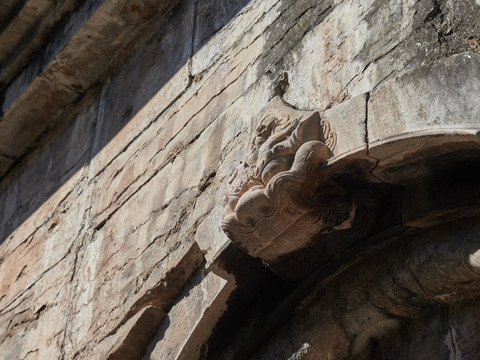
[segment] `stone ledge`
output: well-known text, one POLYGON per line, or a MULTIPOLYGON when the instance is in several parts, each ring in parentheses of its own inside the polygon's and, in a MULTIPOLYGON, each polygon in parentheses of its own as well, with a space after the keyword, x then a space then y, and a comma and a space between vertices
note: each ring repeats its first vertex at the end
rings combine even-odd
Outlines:
POLYGON ((5 175, 15 162, 38 144, 45 133, 53 133, 56 128, 64 125, 74 104, 80 100, 93 85, 104 82, 110 71, 121 63, 142 44, 141 37, 146 34, 154 33, 151 28, 157 27, 159 23, 179 1, 175 0, 164 1, 153 0, 145 4, 141 1, 135 0, 106 1, 90 0, 75 8, 74 1, 65 0, 57 9, 44 9, 37 14, 42 20, 33 20, 29 15, 28 6, 33 0, 29 0, 0 34, 0 39, 17 30, 17 36, 0 48, 0 59, 2 63, 0 70, 0 80, 3 84, 0 95, 2 114, 0 118, 0 154, 9 161, 0 161, 0 176, 5 175), (32 33, 34 27, 38 32, 32 33), (30 59, 25 64, 25 58, 30 59))

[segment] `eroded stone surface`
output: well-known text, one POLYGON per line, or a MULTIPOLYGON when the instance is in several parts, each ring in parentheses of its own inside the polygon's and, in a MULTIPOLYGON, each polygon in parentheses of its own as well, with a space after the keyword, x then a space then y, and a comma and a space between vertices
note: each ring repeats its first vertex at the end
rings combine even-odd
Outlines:
MULTIPOLYGON (((478 326, 477 321, 469 321, 454 312, 460 307, 469 314, 468 319, 474 319, 477 310, 460 304, 470 301, 471 296, 479 297, 478 275, 464 263, 463 256, 480 246, 475 236, 479 226, 467 221, 468 225, 460 230, 459 224, 451 224, 419 234, 413 233, 395 244, 392 249, 382 251, 323 284, 306 299, 290 323, 284 326, 255 358, 262 359, 288 358, 304 347, 304 359, 316 359, 321 354, 329 359, 339 359, 347 357, 366 359, 378 356, 395 359, 443 357, 450 358, 451 352, 460 347, 469 347, 474 354, 476 350, 476 340, 465 338, 465 332, 478 326), (457 318, 452 325, 449 316, 444 314, 444 306, 450 306, 457 318), (432 234, 438 235, 433 239, 432 234)), ((473 359, 476 355, 462 354, 460 358, 473 359)))
POLYGON ((106 359, 110 360, 133 359, 138 359, 142 357, 149 342, 155 333, 156 330, 160 325, 166 314, 161 308, 153 306, 147 306, 131 319, 122 327, 123 333, 118 341, 119 343, 107 354, 106 359), (127 328, 123 331, 123 327, 127 328))
MULTIPOLYGON (((324 1, 246 1, 212 0, 187 1, 172 9, 176 2, 140 1, 93 1, 81 3, 62 28, 51 27, 74 2, 64 1, 55 9, 48 0, 29 0, 23 10, 32 12, 33 3, 41 5, 34 14, 53 14, 51 18, 28 20, 0 35, 0 39, 39 20, 38 32, 0 80, 20 74, 5 91, 0 122, 0 177, 13 166, 0 185, 0 352, 11 359, 99 359, 125 357, 203 359, 217 353, 221 359, 255 356, 264 359, 370 358, 387 352, 392 359, 433 358, 476 358, 479 349, 467 336, 477 331, 475 306, 478 296, 478 249, 476 240, 465 235, 475 247, 460 246, 459 236, 440 241, 452 228, 432 233, 429 241, 403 235, 410 228, 427 233, 440 223, 476 216, 478 153, 478 31, 479 7, 475 0, 366 1, 352 0, 324 1), (238 251, 220 230, 229 177, 249 151, 251 139, 259 123, 254 116, 277 95, 301 113, 316 112, 337 136, 325 172, 315 179, 327 187, 318 191, 322 206, 339 221, 334 230, 299 252, 288 252, 269 268, 238 251), (352 201, 359 204, 355 226, 337 214, 350 215, 352 201), (387 237, 396 247, 369 256, 387 237), (415 138, 416 133, 440 130, 443 136, 415 138), (216 327, 229 321, 233 324, 223 335, 216 327), (389 141, 407 134, 406 141, 389 141), (33 138, 39 145, 29 150, 33 138), (38 59, 29 59, 39 48, 38 59), (51 42, 43 47, 43 35, 51 42), (53 29, 52 39, 44 30, 53 29)), ((0 10, 0 19, 15 12, 15 1, 5 1, 0 10)), ((14 45, 15 35, 0 47, 14 45)))
MULTIPOLYGON (((156 5, 124 1, 120 3, 113 3, 109 1, 93 0, 81 4, 74 1, 65 1, 57 6, 49 1, 36 1, 20 4, 18 12, 12 10, 15 17, 4 30, 8 33, 10 29, 20 32, 19 37, 11 36, 1 43, 13 46, 14 50, 8 54, 6 64, 3 64, 1 93, 2 103, 2 113, 0 124, 3 129, 2 133, 14 133, 18 131, 17 123, 22 122, 25 130, 17 136, 23 140, 16 144, 11 142, 13 138, 5 138, 0 145, 8 150, 8 154, 16 159, 29 153, 29 146, 36 146, 38 141, 47 142, 55 133, 48 130, 61 128, 58 122, 60 116, 67 116, 66 112, 73 111, 74 105, 98 81, 104 81, 109 70, 114 66, 118 66, 138 44, 144 44, 142 32, 154 32, 156 28, 149 20, 154 24, 176 5, 176 1, 162 2, 156 5)), ((2 173, 8 171, 9 167, 1 169, 2 173)))
POLYGON ((78 184, 75 188, 54 211, 51 218, 29 235, 21 234, 22 227, 9 240, 17 242, 14 248, 4 246, 0 255, 0 284, 2 296, 0 298, 0 319, 5 325, 0 337, 0 346, 6 356, 13 358, 24 358, 30 354, 39 358, 60 357, 64 355, 64 339, 69 313, 71 290, 70 283, 75 271, 76 254, 84 237, 86 204, 88 204, 88 193, 80 190, 83 184, 78 184), (28 236, 20 242, 21 236, 28 236))
MULTIPOLYGON (((478 78, 480 59, 480 55, 470 52, 453 56, 428 66, 421 67, 387 82, 372 93, 369 102, 368 134, 370 145, 373 149, 376 142, 387 141, 391 138, 398 138, 405 137, 409 134, 419 134, 438 133, 478 131, 478 127, 480 115, 480 107, 476 99, 476 95, 480 90, 478 78)), ((376 152, 371 151, 374 157, 376 152)))
MULTIPOLYGON (((158 306, 167 311, 183 288, 187 280, 200 264, 202 260, 201 254, 195 246, 185 247, 169 254, 165 252, 161 258, 155 259, 149 251, 142 252, 145 259, 151 259, 153 265, 142 267, 134 264, 143 264, 142 254, 135 259, 128 261, 128 256, 132 258, 134 250, 125 249, 121 251, 126 255, 111 255, 119 252, 113 248, 106 259, 98 256, 105 253, 101 247, 102 242, 98 241, 85 248, 84 261, 79 265, 89 271, 79 275, 72 308, 72 323, 67 329, 67 345, 71 350, 71 354, 76 356, 80 359, 102 358, 107 354, 102 352, 103 347, 101 343, 108 335, 117 331, 133 315, 149 305, 158 306), (125 260, 116 259, 119 256, 125 260), (104 263, 107 258, 109 262, 104 263)), ((149 250, 158 254, 161 250, 156 246, 151 246, 149 250)), ((152 325, 152 335, 156 332, 156 328, 152 325)), ((109 247, 107 242, 102 246, 109 247)))
POLYGON ((334 157, 344 157, 348 155, 352 155, 357 153, 361 156, 365 154, 367 145, 366 140, 367 100, 365 94, 345 101, 339 105, 325 111, 321 116, 329 125, 332 132, 336 134, 336 141, 333 150, 334 157))
POLYGON ((237 168, 230 179, 231 189, 228 195, 228 210, 222 226, 229 237, 240 247, 253 256, 262 258, 266 261, 275 261, 280 256, 298 249, 306 245, 296 242, 297 237, 292 235, 304 231, 303 236, 298 236, 307 243, 316 232, 321 231, 321 224, 314 226, 317 222, 307 200, 312 198, 308 181, 329 158, 336 143, 336 134, 330 131, 329 124, 320 118, 318 113, 297 111, 290 108, 277 96, 262 110, 251 146, 243 162, 237 168))
POLYGON ((204 357, 207 351, 206 342, 216 322, 225 309, 225 302, 232 290, 232 285, 225 280, 211 273, 205 274, 200 273, 193 277, 190 285, 186 287, 187 292, 172 308, 163 324, 160 328, 152 344, 154 347, 146 352, 144 359, 192 359, 204 357))

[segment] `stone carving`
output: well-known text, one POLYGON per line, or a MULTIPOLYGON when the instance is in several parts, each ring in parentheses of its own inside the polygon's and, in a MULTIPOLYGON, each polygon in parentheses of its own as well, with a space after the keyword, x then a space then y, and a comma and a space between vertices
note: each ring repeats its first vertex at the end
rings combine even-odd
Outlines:
POLYGON ((336 141, 336 135, 331 131, 328 123, 321 120, 318 112, 306 112, 296 110, 290 107, 280 98, 276 96, 262 112, 251 147, 245 159, 235 171, 230 181, 232 191, 228 196, 227 213, 222 227, 231 240, 252 256, 259 257, 268 262, 273 262, 283 255, 302 248, 317 233, 326 225, 320 218, 314 202, 316 187, 316 175, 332 154, 336 141))

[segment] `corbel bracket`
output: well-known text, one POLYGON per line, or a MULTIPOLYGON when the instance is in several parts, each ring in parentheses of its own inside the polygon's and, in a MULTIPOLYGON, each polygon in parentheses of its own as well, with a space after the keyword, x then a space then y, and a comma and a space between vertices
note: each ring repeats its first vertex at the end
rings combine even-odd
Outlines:
POLYGON ((316 199, 319 185, 319 174, 331 155, 336 143, 336 135, 331 131, 328 123, 321 120, 318 112, 308 112, 295 110, 277 96, 261 112, 257 127, 249 151, 230 179, 231 191, 228 195, 228 205, 222 227, 230 239, 238 246, 252 256, 260 258, 268 263, 273 263, 282 256, 308 246, 316 235, 336 227, 348 226, 345 222, 351 221, 354 214, 354 206, 348 206, 348 217, 342 216, 342 223, 328 216, 329 211, 322 212, 316 199))

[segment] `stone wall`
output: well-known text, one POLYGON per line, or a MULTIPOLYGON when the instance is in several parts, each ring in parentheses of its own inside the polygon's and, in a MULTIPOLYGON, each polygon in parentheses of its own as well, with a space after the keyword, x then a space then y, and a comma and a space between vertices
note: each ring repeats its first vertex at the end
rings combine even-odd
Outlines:
MULTIPOLYGON (((123 44, 116 47, 84 47, 74 36, 59 48, 70 50, 43 60, 32 81, 17 77, 4 85, 4 102, 1 124, 10 135, 0 153, 3 170, 0 198, 0 353, 6 359, 237 359, 256 357, 260 359, 317 359, 370 358, 362 343, 353 341, 363 327, 345 329, 345 323, 353 324, 360 309, 329 309, 339 294, 318 295, 319 274, 311 283, 278 279, 265 265, 236 249, 221 229, 230 177, 248 150, 258 123, 258 114, 276 95, 300 111, 318 111, 338 137, 332 156, 339 161, 361 159, 377 181, 404 188, 408 174, 394 175, 390 167, 400 162, 416 169, 411 149, 444 149, 477 151, 480 126, 480 5, 474 0, 406 0, 402 1, 324 0, 189 0, 173 3, 162 13, 158 0, 144 1, 92 3, 89 14, 79 18, 73 33, 106 44, 123 44), (383 145, 393 139, 406 139, 411 134, 462 134, 458 137, 383 145), (21 131, 29 132, 37 114, 47 124, 7 155, 21 131), (100 72, 81 70, 90 60, 97 70, 112 58, 117 58, 100 72), (142 28, 141 32, 114 38, 119 29, 142 28), (45 82, 51 82, 71 95, 67 99, 45 82), (326 340, 333 337, 339 345, 333 351, 326 340), (311 290, 309 305, 297 305, 311 290), (79 71, 68 78, 69 70, 79 71)), ((400 225, 417 227, 416 218, 441 207, 434 196, 412 210, 402 210, 400 225)), ((350 306, 361 286, 347 274, 338 283, 350 306)), ((453 353, 447 349, 434 358, 474 359, 479 349, 453 353)), ((382 325, 368 325, 377 330, 399 328, 391 318, 375 313, 382 325)), ((358 273, 373 271, 381 266, 367 257, 358 273)), ((421 320, 434 328, 436 319, 421 320)), ((418 338, 403 340, 417 347, 418 338)), ((455 165, 455 156, 449 156, 447 163, 455 165)), ((388 359, 404 358, 389 352, 388 359)), ((419 198, 417 187, 411 197, 419 198)), ((443 343, 440 335, 434 340, 443 343)))

